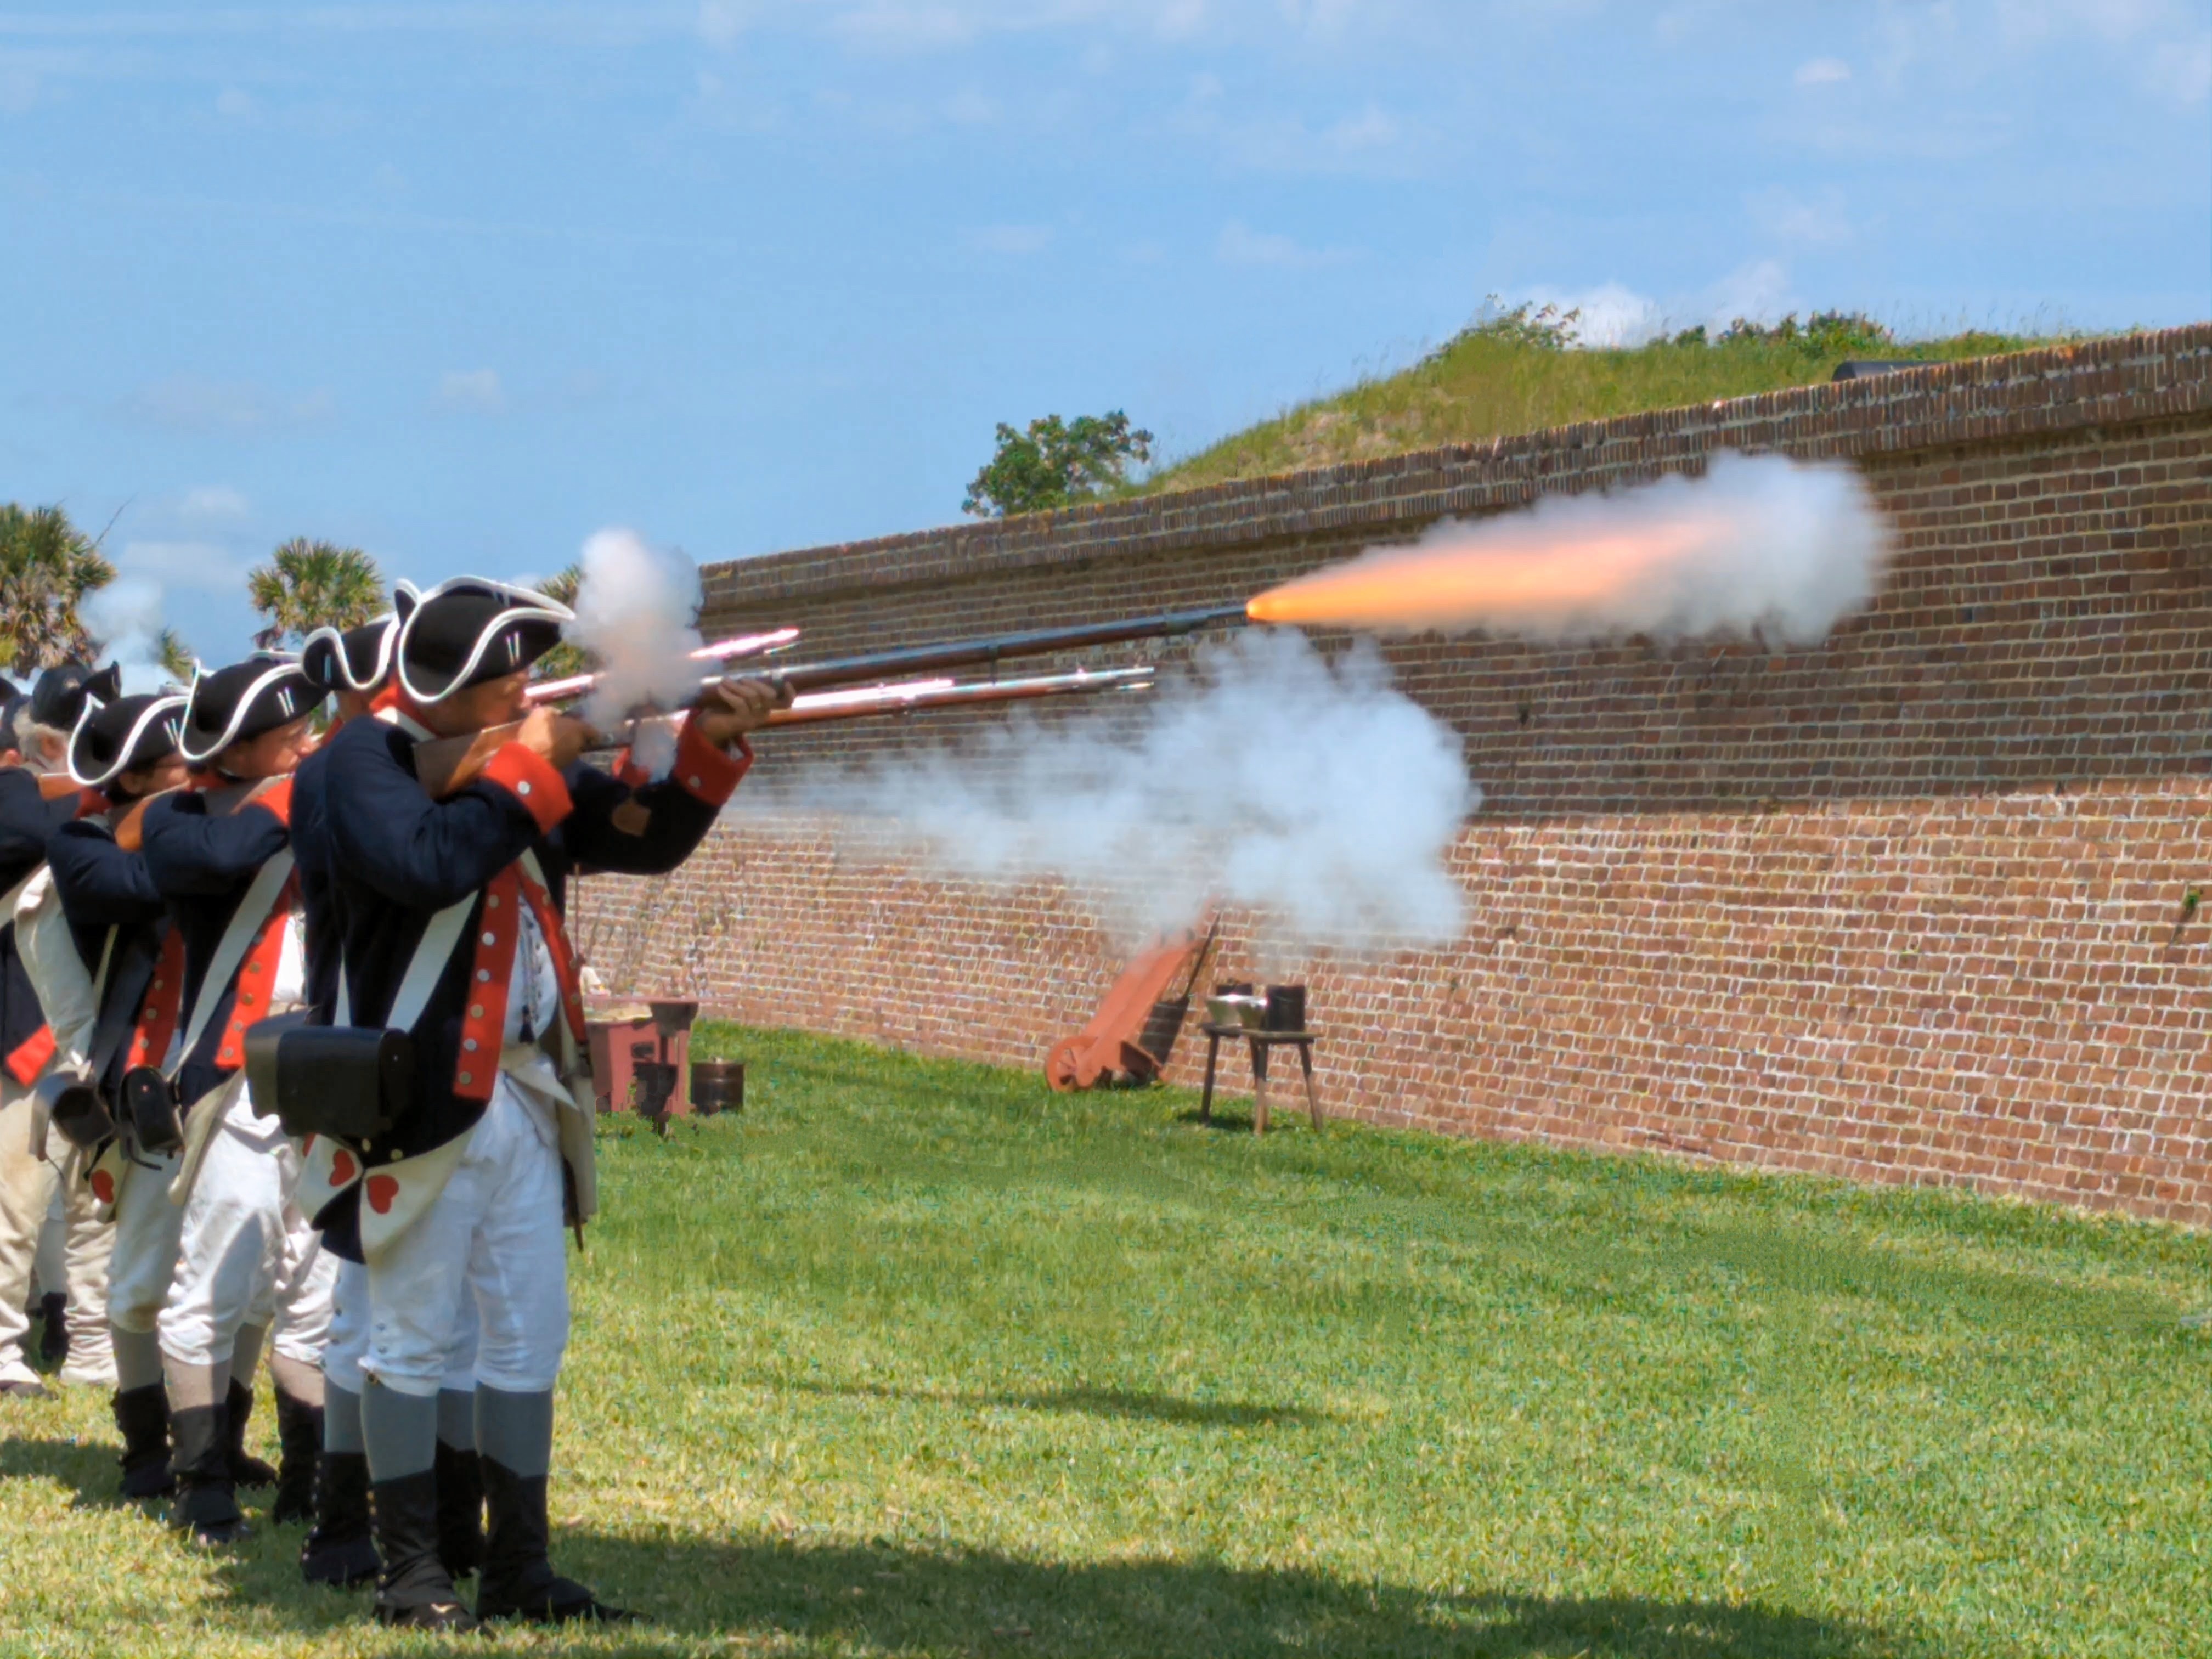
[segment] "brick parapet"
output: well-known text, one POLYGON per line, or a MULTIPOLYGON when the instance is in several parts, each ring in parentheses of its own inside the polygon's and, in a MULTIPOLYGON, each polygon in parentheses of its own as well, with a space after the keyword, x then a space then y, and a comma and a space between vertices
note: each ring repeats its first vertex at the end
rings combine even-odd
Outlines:
MULTIPOLYGON (((1376 1122, 1991 1191, 2212 1224, 2212 927, 2181 902, 2212 868, 2212 325, 1675 410, 1310 474, 715 568, 709 623, 796 622, 821 651, 1220 602, 1455 514, 1693 466, 1723 446, 1850 458, 1898 529, 1898 553, 1879 600, 1815 647, 1777 653, 1746 641, 1559 647, 1431 637, 1387 647, 1401 687, 1458 732, 1486 800, 1453 855, 1475 923, 1452 947, 1366 962, 1300 957, 1260 916, 1229 915, 1227 970, 1297 962, 1323 1025, 1322 1085, 1334 1105, 1376 1122)), ((952 879, 845 823, 757 812, 731 814, 696 861, 666 881, 584 883, 577 925, 604 973, 623 988, 682 988, 743 1018, 1025 1065, 1085 1021, 1121 957, 1092 899, 1050 881, 998 888, 952 879)), ((772 733, 748 790, 817 767, 883 758, 992 728, 1002 714, 973 712, 772 733)))

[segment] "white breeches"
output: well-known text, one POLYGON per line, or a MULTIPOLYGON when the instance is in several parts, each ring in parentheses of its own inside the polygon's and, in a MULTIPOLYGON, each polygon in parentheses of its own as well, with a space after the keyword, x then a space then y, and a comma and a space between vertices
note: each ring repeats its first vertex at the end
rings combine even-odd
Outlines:
POLYGON ((171 1154, 129 1165, 122 1173, 114 1208, 115 1235, 108 1289, 109 1318, 116 1329, 148 1334, 155 1331, 175 1273, 184 1212, 169 1200, 169 1187, 179 1164, 178 1156, 171 1154))
MULTIPOLYGON (((330 1385, 359 1395, 364 1381, 362 1365, 368 1353, 370 1321, 368 1271, 364 1265, 349 1261, 337 1261, 332 1315, 322 1361, 325 1376, 330 1385)), ((472 1296, 461 1298, 453 1344, 447 1357, 443 1389, 464 1391, 474 1389, 477 1343, 477 1319, 472 1296)))
POLYGON ((319 1363, 328 1326, 335 1265, 294 1205, 301 1158, 275 1119, 254 1116, 248 1089, 240 1087, 212 1137, 182 1210, 173 1279, 158 1321, 164 1357, 184 1365, 212 1366, 228 1362, 239 1329, 245 1325, 271 1326, 275 1350, 310 1366, 319 1363))
POLYGON ((48 1135, 49 1163, 33 1157, 29 1143, 32 1096, 9 1079, 0 1087, 0 1382, 33 1379, 25 1348, 29 1323, 26 1314, 34 1276, 45 1292, 67 1294, 71 1354, 68 1370, 73 1380, 110 1367, 106 1332, 107 1276, 113 1228, 98 1218, 96 1200, 80 1180, 63 1181, 63 1167, 74 1168, 73 1149, 58 1134, 48 1135), (52 1232, 48 1221, 58 1203, 61 1212, 62 1260, 58 1270, 49 1261, 40 1273, 41 1237, 52 1232))
POLYGON ((368 1270, 370 1316, 366 1371, 398 1393, 427 1397, 446 1386, 465 1317, 465 1305, 471 1305, 477 1321, 475 1382, 505 1392, 540 1393, 554 1387, 568 1332, 562 1162, 550 1109, 527 1100, 502 1076, 450 1180, 422 1215, 387 1244, 368 1270))

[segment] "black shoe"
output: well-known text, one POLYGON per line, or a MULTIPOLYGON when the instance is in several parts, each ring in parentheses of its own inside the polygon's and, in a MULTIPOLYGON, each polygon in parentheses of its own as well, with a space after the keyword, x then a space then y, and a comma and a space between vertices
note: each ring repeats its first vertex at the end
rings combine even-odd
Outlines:
POLYGON ((388 1603, 380 1591, 373 1613, 376 1622, 384 1627, 430 1633, 461 1635, 476 1633, 481 1629, 478 1620, 459 1601, 388 1603))
POLYGON ((172 1464, 176 1483, 176 1497, 168 1516, 173 1526, 189 1532, 197 1541, 208 1545, 225 1545, 244 1537, 248 1530, 236 1500, 227 1449, 227 1409, 222 1404, 184 1408, 171 1413, 172 1464))
POLYGON ((307 1582, 350 1589, 375 1579, 382 1565, 371 1536, 367 1458, 362 1452, 320 1453, 317 1481, 315 1523, 301 1548, 301 1575, 307 1582))
POLYGON ((264 1461, 247 1455, 243 1447, 255 1397, 251 1388, 234 1381, 229 1386, 226 1401, 228 1421, 228 1451, 231 1482, 237 1487, 248 1490, 273 1486, 278 1480, 278 1471, 264 1461))
POLYGON ((455 1448, 441 1440, 437 1443, 434 1468, 437 1484, 438 1549, 441 1560, 450 1577, 456 1582, 481 1568, 484 1550, 483 1498, 478 1454, 455 1448))
POLYGON ((40 1400, 52 1397, 51 1392, 43 1383, 34 1380, 11 1380, 0 1383, 0 1395, 15 1398, 40 1400))
POLYGON ((316 1515, 315 1484, 322 1437, 324 1407, 289 1396, 280 1389, 276 1396, 281 1461, 270 1518, 277 1524, 313 1521, 316 1515))
POLYGON ((43 1324, 40 1348, 40 1358, 52 1368, 58 1369, 66 1359, 69 1344, 64 1319, 67 1297, 61 1293, 47 1293, 41 1297, 40 1310, 43 1324))
POLYGON ((555 1575, 550 1566, 546 1476, 519 1476, 489 1456, 478 1460, 489 1520, 476 1613, 480 1620, 517 1619, 537 1624, 634 1622, 639 1615, 600 1602, 586 1587, 555 1575))
POLYGON ((642 1622, 641 1614, 601 1602, 585 1585, 556 1576, 530 1600, 519 1605, 495 1601, 486 1594, 479 1593, 477 1616, 483 1621, 516 1620, 527 1623, 549 1626, 576 1623, 625 1624, 642 1622))
POLYGON ((398 1479, 374 1482, 369 1489, 376 1546, 383 1563, 375 1602, 379 1622, 408 1628, 467 1631, 476 1628, 475 1619, 463 1605, 438 1555, 436 1475, 432 1469, 398 1479))
POLYGON ((125 1443, 119 1461, 122 1471, 119 1495, 127 1501, 167 1497, 175 1491, 169 1455, 169 1414, 165 1385, 156 1382, 126 1391, 119 1391, 112 1397, 112 1411, 125 1443))

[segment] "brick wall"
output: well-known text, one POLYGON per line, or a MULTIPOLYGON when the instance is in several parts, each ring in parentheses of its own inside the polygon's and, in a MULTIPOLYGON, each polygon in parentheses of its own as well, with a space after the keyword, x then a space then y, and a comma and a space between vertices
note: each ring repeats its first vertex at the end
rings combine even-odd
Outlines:
MULTIPOLYGON (((1387 960, 1306 963, 1328 1103, 1374 1121, 1586 1146, 1619 1146, 1876 1179, 1944 1182, 2203 1223, 2212 1220, 2212 1166, 2205 1136, 2212 915, 2183 922, 2183 893, 2212 868, 2212 326, 1747 398, 1192 493, 717 566, 708 573, 710 629, 796 622, 813 653, 1221 601, 1436 521, 1698 466, 1723 447, 1851 459, 1899 526, 1901 554, 1881 601, 1815 649, 1775 653, 1740 643, 1549 649, 1463 639, 1392 646, 1401 686, 1457 728, 1486 798, 1454 857, 1474 920, 1455 947, 1387 960)), ((680 986, 741 1017, 1026 1064, 1083 1022, 1116 964, 1090 902, 1054 884, 994 890, 890 864, 845 825, 734 813, 690 866, 668 882, 587 882, 579 913, 586 948, 610 979, 632 988, 680 986)), ((978 711, 781 732, 762 743, 763 769, 854 757, 968 732, 997 715, 978 711)), ((1281 960, 1286 947, 1231 916, 1227 969, 1281 960)))

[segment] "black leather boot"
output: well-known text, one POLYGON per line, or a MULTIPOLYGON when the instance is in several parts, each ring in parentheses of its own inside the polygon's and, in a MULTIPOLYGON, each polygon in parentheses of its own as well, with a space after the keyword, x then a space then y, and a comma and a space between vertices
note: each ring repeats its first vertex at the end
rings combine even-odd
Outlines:
POLYGON ((436 1445, 434 1471, 437 1484, 439 1555, 450 1577, 456 1581, 480 1569, 484 1549, 483 1497, 477 1453, 456 1448, 441 1439, 436 1445))
POLYGON ((65 1361, 68 1351, 68 1339, 64 1320, 66 1297, 62 1293, 48 1293, 42 1296, 40 1310, 43 1322, 40 1348, 41 1359, 52 1367, 58 1368, 65 1361))
POLYGON ((277 1479, 277 1470, 264 1460, 246 1455, 243 1446, 254 1402, 252 1388, 234 1381, 229 1384, 226 1405, 228 1421, 228 1447, 232 1481, 238 1488, 252 1489, 273 1486, 277 1479))
POLYGON ((303 1577, 308 1582, 351 1589, 377 1577, 381 1564, 371 1535, 368 1465, 363 1452, 320 1452, 316 1486, 316 1521, 302 1547, 301 1561, 303 1577))
POLYGON ((169 1439, 170 1418, 165 1384, 155 1382, 112 1395, 112 1416, 123 1439, 119 1495, 127 1501, 167 1497, 176 1490, 171 1469, 169 1439))
POLYGON ((276 1413, 280 1449, 280 1465, 270 1518, 278 1524, 313 1520, 316 1511, 314 1488, 322 1438, 324 1408, 289 1395, 280 1389, 276 1394, 276 1413))
POLYGON ((375 1616, 379 1624, 398 1628, 462 1633, 475 1631, 477 1622, 460 1601, 437 1554, 438 1529, 436 1476, 431 1469, 402 1478, 375 1482, 370 1489, 376 1539, 384 1564, 376 1596, 375 1616))
POLYGON ((489 1519, 477 1609, 480 1620, 517 1619, 540 1625, 574 1622, 626 1623, 636 1620, 637 1614, 600 1602, 586 1586, 555 1575, 550 1565, 546 1476, 520 1477, 491 1457, 483 1456, 479 1463, 489 1519))
POLYGON ((173 1468, 178 1492, 170 1511, 171 1525, 190 1532, 196 1542, 211 1546, 227 1545, 246 1537, 248 1529, 237 1504, 230 1471, 228 1413, 225 1404, 180 1408, 171 1414, 173 1468))

